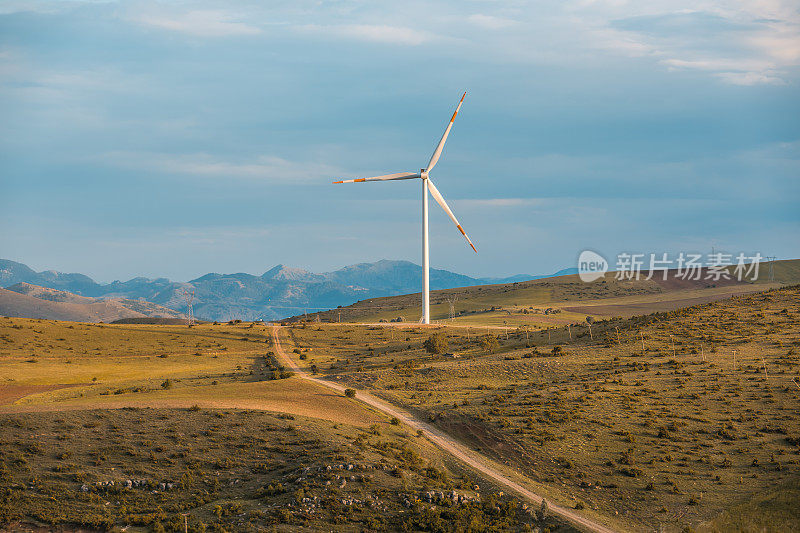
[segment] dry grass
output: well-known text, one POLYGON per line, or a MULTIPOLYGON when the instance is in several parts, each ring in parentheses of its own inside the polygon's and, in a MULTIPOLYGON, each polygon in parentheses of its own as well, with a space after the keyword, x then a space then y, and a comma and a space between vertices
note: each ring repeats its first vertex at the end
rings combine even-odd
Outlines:
POLYGON ((61 531, 83 526, 102 531, 133 525, 134 530, 183 531, 185 512, 190 531, 293 531, 398 531, 408 524, 432 525, 447 520, 455 525, 475 521, 498 529, 521 530, 532 525, 559 528, 552 520, 538 521, 510 499, 501 497, 486 486, 476 490, 476 481, 449 465, 424 441, 388 424, 365 431, 352 426, 259 411, 188 409, 134 409, 0 415, 0 522, 12 530, 22 529, 26 523, 58 524, 61 531), (420 504, 421 494, 430 491, 454 491, 473 500, 482 494, 481 502, 420 504))
POLYGON ((0 507, 0 529, 16 530, 53 524, 66 531, 81 527, 103 530, 132 525, 135 531, 182 531, 183 512, 189 515, 189 531, 297 531, 394 531, 404 529, 461 530, 474 523, 489 531, 548 527, 554 531, 571 531, 550 518, 540 519, 491 485, 471 475, 427 441, 358 402, 287 373, 276 366, 268 328, 254 324, 186 326, 100 325, 0 318, 0 507), (425 492, 453 490, 468 498, 455 504, 451 499, 423 502, 425 492))
POLYGON ((391 341, 386 330, 352 326, 340 329, 318 325, 292 328, 297 344, 314 344, 311 354, 336 351, 339 360, 330 372, 341 380, 417 412, 486 454, 517 467, 527 475, 606 514, 618 516, 634 529, 693 527, 712 518, 736 502, 745 502, 754 495, 800 476, 800 422, 797 417, 800 384, 800 290, 796 286, 650 316, 600 321, 593 324, 591 340, 586 323, 549 332, 527 333, 514 330, 493 355, 481 349, 474 336, 468 342, 461 328, 448 329, 450 347, 460 358, 422 355, 422 332, 408 342, 391 341), (323 346, 329 334, 330 349, 323 346))

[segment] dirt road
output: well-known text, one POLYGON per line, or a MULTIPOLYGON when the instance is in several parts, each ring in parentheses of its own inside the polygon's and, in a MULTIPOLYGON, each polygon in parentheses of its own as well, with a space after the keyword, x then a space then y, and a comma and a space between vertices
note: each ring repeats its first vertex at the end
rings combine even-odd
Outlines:
MULTIPOLYGON (((434 427, 419 420, 409 413, 385 402, 365 392, 357 391, 355 398, 390 416, 395 417, 410 428, 423 431, 429 440, 478 472, 511 490, 535 505, 540 505, 543 498, 515 482, 493 467, 479 454, 463 446, 450 436, 434 427)), ((342 392, 346 390, 344 386, 325 380, 313 377, 298 367, 292 358, 286 355, 281 346, 279 334, 280 326, 273 326, 272 333, 276 355, 283 363, 300 377, 318 384, 342 392)), ((581 530, 603 533, 614 533, 612 529, 584 517, 571 510, 548 502, 549 511, 581 530)))

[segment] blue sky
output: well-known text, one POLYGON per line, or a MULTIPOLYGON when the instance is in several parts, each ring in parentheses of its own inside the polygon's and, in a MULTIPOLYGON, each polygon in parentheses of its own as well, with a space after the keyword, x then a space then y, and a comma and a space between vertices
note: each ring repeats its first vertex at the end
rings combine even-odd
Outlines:
POLYGON ((478 248, 476 256, 437 205, 431 204, 432 265, 472 275, 493 276, 548 272, 574 265, 579 252, 589 247, 610 258, 620 251, 649 253, 722 250, 800 258, 800 12, 795 1, 672 1, 414 2, 156 2, 35 2, 6 0, 0 6, 0 256, 41 268, 83 272, 104 281, 144 275, 186 280, 210 271, 261 273, 278 262, 319 271, 382 258, 420 260, 420 189, 417 181, 332 186, 330 181, 424 167, 463 89, 468 93, 441 160, 431 175, 478 248))

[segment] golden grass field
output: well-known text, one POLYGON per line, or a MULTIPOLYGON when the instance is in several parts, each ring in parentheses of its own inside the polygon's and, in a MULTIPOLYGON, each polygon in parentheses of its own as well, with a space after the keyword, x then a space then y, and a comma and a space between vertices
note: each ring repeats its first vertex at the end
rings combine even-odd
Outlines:
MULTIPOLYGON (((707 272, 698 280, 676 278, 676 271, 671 271, 665 280, 659 272, 649 279, 646 272, 638 279, 617 279, 617 273, 611 271, 592 283, 583 283, 576 274, 512 283, 431 291, 431 316, 433 321, 453 325, 544 328, 563 325, 584 318, 588 314, 602 316, 630 316, 677 309, 788 284, 800 282, 800 260, 784 260, 773 263, 773 281, 769 281, 769 264, 761 264, 757 281, 736 281, 732 268, 730 279, 706 279, 707 272), (542 312, 549 308, 556 308, 560 313, 546 315, 542 312), (451 300, 456 319, 449 318, 451 300), (591 309, 582 308, 591 301, 591 309)), ((411 294, 364 300, 343 308, 316 314, 323 322, 349 322, 372 323, 402 318, 404 322, 416 323, 421 315, 420 294, 411 294)))
POLYGON ((183 531, 185 512, 189 531, 248 531, 271 530, 349 531, 430 528, 438 524, 482 524, 502 530, 520 530, 532 525, 566 532, 572 530, 550 517, 537 517, 423 438, 359 402, 295 376, 276 379, 270 329, 263 325, 240 324, 175 326, 86 324, 2 317, 0 331, 0 531, 40 531, 56 524, 62 530, 107 530, 127 526, 125 531, 183 531), (420 501, 429 490, 446 495, 455 490, 463 501, 438 500, 434 510, 420 501))
MULTIPOLYGON (((800 288, 759 284, 654 291, 611 284, 596 287, 549 281, 553 285, 487 294, 474 308, 503 307, 494 311, 462 314, 454 323, 429 326, 380 322, 357 323, 294 322, 281 330, 283 349, 303 370, 347 387, 367 391, 436 426, 551 501, 626 531, 787 531, 800 529, 800 421, 797 416, 800 397, 800 288), (434 334, 447 338, 443 353, 429 353, 423 344, 434 334), (562 311, 547 315, 530 311, 551 307, 562 311), (679 303, 700 303, 681 310, 679 303)), ((285 371, 275 359, 271 325, 243 323, 188 326, 91 324, 0 317, 0 520, 8 531, 50 526, 99 530, 131 526, 127 531, 181 531, 184 512, 191 531, 326 530, 533 530, 570 531, 564 523, 525 508, 427 440, 362 403, 285 371), (458 492, 481 501, 421 501, 430 490, 458 492), (344 463, 360 465, 356 476, 325 467, 344 463), (144 479, 142 487, 118 487, 129 479, 144 479)))
POLYGON ((724 513, 751 508, 752 516, 736 515, 746 530, 784 531, 800 528, 800 513, 795 509, 765 517, 751 499, 781 493, 797 496, 800 453, 800 420, 797 415, 800 396, 800 289, 794 286, 655 315, 595 322, 590 337, 588 323, 539 332, 512 329, 507 340, 501 329, 496 353, 487 353, 476 334, 498 334, 498 330, 476 328, 468 340, 465 328, 383 327, 309 323, 292 327, 288 336, 309 364, 345 383, 363 389, 410 410, 496 460, 507 462, 538 483, 538 490, 560 501, 567 500, 618 518, 627 530, 681 530, 685 528, 726 531, 724 513), (451 356, 426 354, 421 341, 436 330, 447 335, 451 356))

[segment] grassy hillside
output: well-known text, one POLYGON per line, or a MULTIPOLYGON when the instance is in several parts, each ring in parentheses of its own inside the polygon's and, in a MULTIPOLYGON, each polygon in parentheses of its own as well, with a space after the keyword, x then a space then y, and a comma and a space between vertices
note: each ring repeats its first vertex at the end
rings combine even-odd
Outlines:
MULTIPOLYGON (((769 265, 763 264, 760 269, 758 282, 739 282, 734 279, 706 279, 707 272, 703 272, 701 280, 685 280, 677 278, 675 271, 671 271, 665 281, 658 272, 651 281, 646 279, 647 271, 640 280, 617 280, 613 272, 592 283, 583 283, 577 275, 572 275, 521 282, 435 291, 431 292, 431 316, 434 321, 466 325, 523 325, 545 327, 583 320, 588 313, 582 310, 568 309, 568 303, 615 299, 616 308, 594 308, 591 314, 606 316, 628 316, 659 311, 670 310, 765 289, 762 285, 768 284, 769 265), (563 315, 544 315, 547 308, 557 308, 563 315), (450 301, 453 301, 454 320, 450 321, 450 301)), ((417 322, 421 315, 420 294, 416 293, 402 296, 368 299, 346 307, 310 316, 328 322, 381 322, 401 318, 406 322, 417 322)), ((800 283, 800 259, 774 262, 774 284, 800 283)), ((310 317, 294 317, 298 320, 310 317)))
POLYGON ((800 392, 800 287, 794 286, 641 317, 598 320, 594 323, 534 332, 514 329, 495 338, 496 330, 455 328, 379 328, 374 326, 310 324, 294 326, 289 336, 307 365, 317 365, 318 371, 414 411, 479 450, 509 464, 541 483, 541 492, 625 521, 630 529, 678 531, 706 524, 713 530, 744 516, 761 531, 786 531, 800 527, 798 507, 788 505, 782 487, 800 480, 800 422, 796 415, 800 392), (423 341, 433 334, 445 335, 451 355, 425 353, 423 341), (754 503, 753 498, 778 490, 769 503, 754 503), (720 516, 726 509, 734 519, 720 516), (782 511, 770 518, 776 506, 782 511))
POLYGON ((88 324, 2 317, 0 321, 0 530, 17 531, 57 526, 60 531, 124 528, 128 531, 183 531, 183 514, 187 514, 189 531, 329 531, 466 530, 519 531, 548 528, 552 531, 572 531, 549 517, 538 516, 434 447, 427 439, 354 400, 287 373, 275 365, 268 328, 257 324, 181 326, 88 324))
POLYGON ((473 523, 488 529, 519 530, 533 526, 569 531, 550 520, 537 520, 515 503, 449 465, 425 441, 387 424, 364 430, 348 425, 260 411, 188 409, 133 409, 1 416, 0 463, 0 521, 13 530, 21 527, 20 522, 81 526, 105 530, 123 526, 141 531, 183 531, 185 522, 191 532, 276 530, 337 531, 428 529, 444 524, 464 528, 473 523), (421 504, 427 492, 436 494, 437 504, 421 504))

